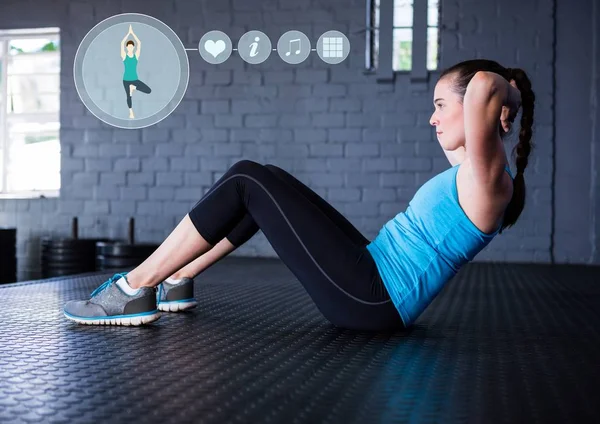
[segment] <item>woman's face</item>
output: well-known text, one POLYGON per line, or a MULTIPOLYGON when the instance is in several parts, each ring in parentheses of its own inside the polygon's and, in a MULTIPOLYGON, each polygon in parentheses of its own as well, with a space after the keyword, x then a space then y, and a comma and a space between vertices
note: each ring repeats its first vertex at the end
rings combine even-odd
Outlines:
POLYGON ((430 119, 430 124, 435 127, 437 138, 441 146, 444 150, 451 151, 465 145, 465 137, 463 107, 460 96, 450 90, 450 78, 446 77, 437 82, 434 92, 434 111, 430 119))
POLYGON ((133 53, 134 47, 134 45, 130 44, 128 46, 127 44, 127 49, 128 53, 133 53))

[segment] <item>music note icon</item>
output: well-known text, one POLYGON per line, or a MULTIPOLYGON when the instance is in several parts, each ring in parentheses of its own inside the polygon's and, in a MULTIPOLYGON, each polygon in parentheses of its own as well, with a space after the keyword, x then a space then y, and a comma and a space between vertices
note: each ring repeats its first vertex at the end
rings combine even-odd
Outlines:
POLYGON ((298 48, 294 53, 295 55, 299 54, 301 50, 301 46, 300 39, 294 39, 289 41, 289 50, 291 51, 286 52, 286 54, 284 55, 288 56, 291 54, 292 44, 294 42, 298 42, 298 48))

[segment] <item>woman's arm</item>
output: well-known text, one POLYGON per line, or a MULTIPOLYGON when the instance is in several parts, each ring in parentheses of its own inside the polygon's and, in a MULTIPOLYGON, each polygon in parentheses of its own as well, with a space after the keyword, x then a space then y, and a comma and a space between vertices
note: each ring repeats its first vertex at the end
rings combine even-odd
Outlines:
POLYGON ((502 117, 506 114, 509 120, 514 119, 520 104, 520 91, 498 74, 490 72, 478 72, 468 84, 463 102, 464 112, 465 140, 466 151, 471 163, 472 173, 475 180, 483 186, 495 185, 502 170, 496 168, 498 153, 503 147, 499 131, 502 117), (509 111, 504 114, 503 110, 509 111))
POLYGON ((135 39, 135 40, 137 44, 136 54, 136 58, 139 59, 140 54, 141 50, 141 42, 139 39, 132 30, 131 33, 135 39))
POLYGON ((125 43, 129 34, 129 32, 123 39, 121 43, 121 56, 124 61, 126 54, 125 47, 125 43))

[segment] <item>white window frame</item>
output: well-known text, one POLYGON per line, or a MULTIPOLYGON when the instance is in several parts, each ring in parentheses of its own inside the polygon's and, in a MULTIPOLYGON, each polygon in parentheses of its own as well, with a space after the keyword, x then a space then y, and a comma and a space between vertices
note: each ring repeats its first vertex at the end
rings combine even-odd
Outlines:
MULTIPOLYGON (((9 139, 7 122, 8 116, 7 108, 8 78, 8 61, 4 58, 10 55, 9 46, 10 40, 19 39, 34 39, 46 36, 51 37, 60 37, 60 28, 34 28, 22 29, 0 30, 0 43, 4 44, 3 52, 4 56, 0 60, 0 73, 1 77, 0 86, 0 94, 1 98, 0 107, 0 143, 2 147, 2 155, 1 159, 3 164, 2 169, 0 189, 0 199, 20 199, 54 197, 59 197, 60 189, 56 190, 3 191, 7 186, 8 155, 9 139)), ((30 114, 19 114, 19 116, 26 118, 29 116, 39 118, 45 115, 43 112, 30 114)), ((53 119, 55 115, 54 113, 47 113, 48 120, 53 119)), ((59 104, 59 121, 60 119, 60 102, 59 104)), ((60 129, 59 131, 59 144, 60 142, 60 129)))

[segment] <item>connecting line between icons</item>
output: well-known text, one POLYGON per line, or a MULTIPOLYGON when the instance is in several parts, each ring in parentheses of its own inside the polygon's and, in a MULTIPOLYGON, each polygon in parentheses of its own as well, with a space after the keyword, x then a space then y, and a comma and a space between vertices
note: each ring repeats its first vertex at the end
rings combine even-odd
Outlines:
MULTIPOLYGON (((185 48, 185 50, 198 51, 200 50, 197 48, 185 48)), ((232 51, 236 51, 239 49, 234 49, 236 48, 232 49, 232 51)), ((311 49, 311 51, 317 51, 317 49, 311 49)), ((272 51, 277 51, 277 49, 272 49, 272 51)))

